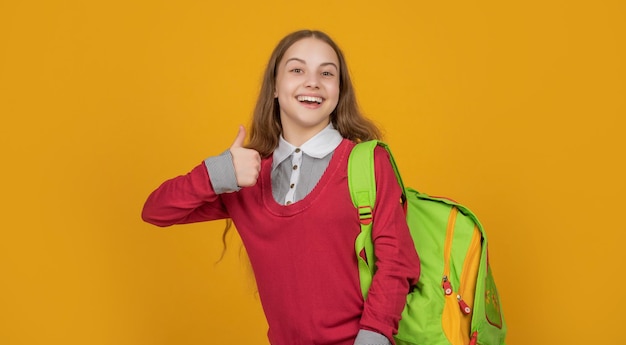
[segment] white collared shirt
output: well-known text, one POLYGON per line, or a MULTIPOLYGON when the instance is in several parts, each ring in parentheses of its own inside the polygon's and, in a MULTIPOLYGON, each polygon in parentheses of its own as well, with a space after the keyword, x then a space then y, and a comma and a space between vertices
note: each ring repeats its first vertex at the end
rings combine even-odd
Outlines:
POLYGON ((278 146, 273 153, 272 178, 272 187, 274 199, 279 203, 288 205, 304 198, 314 188, 326 169, 334 151, 343 139, 340 133, 330 124, 321 131, 302 145, 297 147, 287 142, 281 135, 278 146))

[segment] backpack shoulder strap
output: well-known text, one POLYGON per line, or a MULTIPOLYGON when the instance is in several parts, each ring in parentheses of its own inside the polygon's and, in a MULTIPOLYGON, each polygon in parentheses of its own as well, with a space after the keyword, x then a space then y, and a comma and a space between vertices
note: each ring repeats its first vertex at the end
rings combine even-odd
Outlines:
MULTIPOLYGON (((350 155, 348 165, 348 179, 349 187, 353 203, 357 208, 374 207, 376 198, 376 184, 374 168, 374 150, 378 142, 374 140, 365 142, 359 143, 354 147, 350 155)), ((361 220, 366 219, 371 219, 371 212, 363 211, 358 211, 364 213, 360 218, 361 220)))
POLYGON ((392 154, 388 146, 383 142, 376 140, 357 143, 350 154, 348 165, 348 182, 352 200, 355 207, 358 211, 361 225, 361 231, 355 242, 355 251, 358 259, 359 275, 361 283, 361 288, 364 299, 367 297, 367 292, 371 283, 375 267, 375 258, 374 247, 372 239, 372 231, 373 211, 376 200, 376 182, 374 160, 374 151, 378 145, 384 148, 389 152, 390 159, 399 183, 403 192, 403 201, 405 196, 404 186, 392 154), (361 254, 364 250, 365 259, 361 254))
POLYGON ((358 264, 361 292, 365 300, 367 297, 367 293, 371 284, 374 272, 375 260, 372 237, 372 222, 373 210, 376 198, 376 183, 374 173, 374 150, 377 145, 376 141, 360 142, 353 148, 348 160, 348 183, 352 201, 358 212, 361 230, 355 241, 355 248, 358 264), (364 251, 365 258, 361 255, 364 251))
POLYGON ((376 186, 374 160, 374 151, 377 146, 381 146, 387 151, 397 179, 404 196, 405 194, 405 188, 398 168, 392 153, 388 145, 382 141, 376 140, 371 140, 356 144, 350 155, 348 166, 348 180, 353 202, 357 208, 360 204, 369 204, 373 208, 376 197, 376 186), (365 198, 369 199, 367 203, 365 198))

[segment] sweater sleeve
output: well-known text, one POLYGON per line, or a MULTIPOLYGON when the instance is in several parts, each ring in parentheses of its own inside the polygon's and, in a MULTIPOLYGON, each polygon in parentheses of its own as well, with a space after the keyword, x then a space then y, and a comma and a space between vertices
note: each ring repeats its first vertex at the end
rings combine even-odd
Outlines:
POLYGON ((383 335, 382 334, 367 330, 360 330, 358 333, 354 343, 354 345, 390 345, 391 343, 388 338, 383 335))
POLYGON ((361 328, 374 331, 384 335, 393 343, 393 335, 397 333, 399 319, 406 303, 406 298, 411 286, 417 283, 420 271, 420 262, 409 231, 403 206, 400 202, 401 194, 401 189, 398 183, 387 152, 382 148, 378 147, 375 151, 375 168, 377 195, 377 200, 373 212, 373 222, 372 235, 376 259, 376 269, 361 318, 361 328))
POLYGON ((242 188, 237 187, 237 180, 230 150, 226 150, 220 155, 207 158, 204 162, 209 174, 211 184, 216 194, 228 193, 238 191, 242 188))
POLYGON ((206 165, 204 161, 188 173, 166 181, 150 194, 144 205, 142 213, 142 219, 147 222, 161 227, 177 224, 181 224, 228 218, 229 216, 224 205, 211 184, 206 165))

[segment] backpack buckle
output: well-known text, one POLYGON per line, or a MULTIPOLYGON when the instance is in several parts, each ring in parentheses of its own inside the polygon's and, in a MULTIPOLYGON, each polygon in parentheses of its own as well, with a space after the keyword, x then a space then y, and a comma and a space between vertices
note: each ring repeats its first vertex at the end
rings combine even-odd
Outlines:
POLYGON ((359 206, 358 208, 360 223, 364 225, 368 225, 372 223, 372 208, 369 206, 359 206))

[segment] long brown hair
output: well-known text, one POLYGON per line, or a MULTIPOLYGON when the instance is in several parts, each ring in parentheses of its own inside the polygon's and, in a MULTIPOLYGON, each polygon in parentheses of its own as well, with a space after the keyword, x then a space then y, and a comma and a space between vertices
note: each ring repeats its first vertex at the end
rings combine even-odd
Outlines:
POLYGON ((343 137, 356 142, 382 138, 381 132, 373 123, 362 115, 357 104, 356 97, 345 59, 341 50, 335 42, 326 34, 320 31, 312 30, 300 30, 292 33, 284 37, 278 44, 271 55, 263 76, 262 84, 253 115, 250 138, 247 147, 258 151, 262 157, 269 157, 277 146, 282 129, 280 118, 280 108, 277 100, 274 96, 276 85, 276 75, 279 64, 287 50, 295 43, 302 39, 312 37, 323 41, 333 48, 338 57, 340 81, 339 98, 337 106, 331 114, 330 118, 333 125, 343 137))

